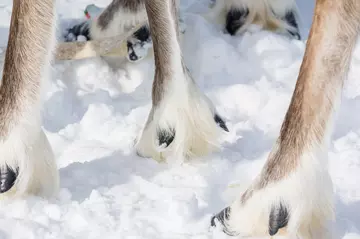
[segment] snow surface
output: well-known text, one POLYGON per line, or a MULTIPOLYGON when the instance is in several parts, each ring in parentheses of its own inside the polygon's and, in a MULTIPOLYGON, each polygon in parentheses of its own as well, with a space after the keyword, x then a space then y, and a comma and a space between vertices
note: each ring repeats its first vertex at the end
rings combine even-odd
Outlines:
MULTIPOLYGON (((187 27, 184 37, 183 48, 186 62, 201 89, 211 98, 220 113, 227 122, 230 132, 225 138, 222 151, 181 165, 171 165, 137 157, 132 148, 135 136, 142 126, 150 109, 150 89, 153 77, 153 62, 145 59, 137 64, 128 63, 118 68, 111 67, 99 58, 70 62, 59 62, 55 65, 44 105, 43 126, 55 152, 61 177, 61 190, 58 198, 50 201, 35 197, 8 203, 0 202, 0 238, 33 239, 91 239, 95 238, 112 239, 189 239, 228 238, 219 232, 209 230, 210 217, 228 204, 245 189, 261 168, 277 136, 293 90, 305 48, 305 41, 290 40, 285 37, 262 31, 235 37, 224 34, 215 26, 205 21, 198 13, 206 9, 208 2, 204 0, 181 0, 187 27)), ((354 54, 349 79, 344 90, 343 99, 329 151, 330 171, 335 187, 337 217, 335 238, 360 239, 360 82, 355 80, 360 73, 360 50, 358 46, 354 54)), ((94 3, 104 8, 111 0, 57 0, 57 8, 61 26, 83 18, 83 10, 87 4, 94 3)), ((5 48, 10 20, 12 0, 0 0, 0 47, 5 48)), ((302 33, 307 34, 311 23, 314 4, 312 0, 298 0, 302 20, 302 33)), ((1 60, 4 52, 0 50, 1 60)))

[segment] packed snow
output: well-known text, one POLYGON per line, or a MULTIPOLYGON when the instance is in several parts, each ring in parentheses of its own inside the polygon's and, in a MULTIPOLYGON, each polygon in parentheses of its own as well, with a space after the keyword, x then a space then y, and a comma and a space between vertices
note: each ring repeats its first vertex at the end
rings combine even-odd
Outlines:
MULTIPOLYGON (((208 156, 178 165, 157 162, 151 159, 138 157, 133 150, 134 140, 145 121, 151 106, 150 96, 154 70, 152 58, 148 58, 136 63, 123 62, 115 66, 97 58, 67 62, 56 62, 49 83, 43 109, 43 127, 52 145, 60 172, 61 188, 59 195, 56 199, 47 200, 35 197, 10 202, 0 201, 0 239, 96 239, 186 239, 230 238, 218 231, 209 228, 211 216, 226 206, 245 189, 260 170, 277 136, 292 94, 304 52, 307 35, 311 25, 314 1, 308 0, 298 0, 302 21, 303 41, 291 40, 286 37, 263 31, 248 32, 241 36, 232 37, 222 32, 220 27, 206 21, 200 14, 208 9, 207 0, 181 0, 181 7, 186 25, 186 31, 183 37, 182 47, 186 63, 200 88, 207 94, 227 123, 230 131, 223 140, 223 149, 208 156)), ((343 99, 329 151, 330 172, 335 186, 336 207, 335 238, 350 239, 360 239, 360 83, 357 79, 360 72, 360 48, 356 47, 349 78, 344 89, 343 99)), ((83 10, 90 3, 104 8, 111 0, 57 0, 57 7, 60 33, 66 27, 84 18, 83 10)), ((9 27, 13 0, 0 0, 0 59, 2 65, 9 27)))

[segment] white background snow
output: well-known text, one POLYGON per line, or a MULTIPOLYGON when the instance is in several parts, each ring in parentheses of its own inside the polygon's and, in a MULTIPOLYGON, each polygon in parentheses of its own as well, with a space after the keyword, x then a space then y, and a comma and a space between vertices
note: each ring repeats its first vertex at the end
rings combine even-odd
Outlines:
MULTIPOLYGON (((61 190, 57 199, 47 200, 33 197, 6 204, 0 201, 0 238, 33 239, 99 239, 190 239, 227 238, 223 235, 209 230, 210 216, 227 205, 242 192, 260 170, 277 136, 293 90, 305 48, 305 41, 290 40, 284 37, 264 31, 232 37, 223 33, 215 26, 204 20, 198 13, 207 9, 207 0, 182 0, 182 7, 187 25, 183 43, 183 49, 186 62, 201 89, 211 98, 220 113, 225 119, 230 130, 223 143, 223 150, 210 155, 181 165, 160 164, 151 159, 140 158, 134 154, 132 146, 135 136, 142 126, 150 108, 150 89, 153 77, 153 63, 151 58, 136 64, 125 64, 113 69, 100 58, 69 62, 56 62, 44 105, 43 126, 54 150, 61 177, 61 190)), ((337 221, 334 226, 336 230, 335 238, 354 239, 360 237, 360 81, 356 81, 360 72, 360 49, 356 48, 348 81, 344 90, 343 99, 329 151, 330 171, 335 187, 337 221)), ((93 3, 104 8, 111 0, 57 0, 57 8, 61 25, 84 18, 83 11, 87 4, 93 3)), ((13 0, 0 0, 0 49, 6 46, 13 0)), ((302 32, 305 40, 311 24, 314 0, 298 0, 302 21, 302 32)), ((3 60, 3 50, 0 55, 3 60)))

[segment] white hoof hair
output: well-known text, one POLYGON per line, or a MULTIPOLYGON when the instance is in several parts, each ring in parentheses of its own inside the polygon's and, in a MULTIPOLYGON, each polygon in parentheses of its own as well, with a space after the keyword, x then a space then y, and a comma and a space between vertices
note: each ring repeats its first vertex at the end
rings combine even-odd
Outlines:
POLYGON ((17 132, 13 132, 6 142, 0 143, 0 153, 2 160, 0 166, 3 170, 7 165, 11 170, 17 174, 14 184, 9 191, 0 194, 0 198, 4 198, 21 197, 30 194, 45 197, 52 197, 57 193, 59 186, 59 176, 53 153, 46 136, 40 127, 35 127, 36 129, 28 130, 24 129, 17 132))
MULTIPOLYGON (((150 113, 144 128, 136 144, 136 150, 139 155, 145 157, 151 157, 157 161, 161 161, 171 157, 174 159, 180 159, 203 156, 219 148, 219 141, 221 134, 221 129, 214 120, 216 113, 213 106, 206 96, 202 94, 193 81, 186 73, 173 79, 165 91, 162 99, 158 105, 153 106, 150 113)), ((225 123, 221 126, 226 128, 225 123)))
MULTIPOLYGON (((289 238, 318 239, 328 239, 329 235, 327 226, 330 221, 334 219, 333 204, 333 190, 331 180, 324 162, 314 159, 315 154, 303 155, 304 158, 294 172, 290 174, 285 178, 280 181, 269 183, 266 187, 259 189, 254 187, 247 191, 253 194, 243 204, 242 200, 236 200, 230 207, 227 219, 223 220, 224 230, 230 233, 239 234, 243 236, 264 236, 268 235, 275 236, 286 234, 289 238)), ((254 182, 259 183, 260 179, 254 182)))
POLYGON ((299 26, 299 15, 295 0, 217 0, 206 14, 205 12, 204 17, 208 20, 217 24, 224 26, 225 30, 231 35, 243 34, 246 31, 251 30, 252 26, 254 25, 262 29, 272 31, 281 34, 288 35, 295 38, 300 39, 299 26))

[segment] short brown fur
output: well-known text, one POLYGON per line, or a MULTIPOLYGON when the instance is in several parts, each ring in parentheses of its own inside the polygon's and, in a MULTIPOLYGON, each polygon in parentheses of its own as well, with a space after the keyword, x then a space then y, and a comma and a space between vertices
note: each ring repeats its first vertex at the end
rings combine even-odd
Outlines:
POLYGON ((13 0, 13 11, 11 19, 10 32, 8 40, 8 46, 6 51, 2 82, 0 90, 0 140, 5 140, 13 127, 17 125, 21 119, 21 115, 27 106, 31 107, 35 103, 40 94, 40 81, 43 68, 41 63, 47 53, 49 44, 51 40, 45 33, 48 33, 52 27, 53 12, 52 12, 54 1, 26 0, 13 0))
POLYGON ((97 23, 100 27, 103 30, 107 28, 109 24, 113 19, 115 14, 119 11, 120 8, 130 12, 131 13, 136 13, 144 9, 144 6, 145 0, 113 0, 110 4, 101 14, 98 19, 97 23))
POLYGON ((173 73, 173 68, 171 64, 173 58, 179 56, 176 56, 172 47, 174 43, 179 41, 179 30, 177 20, 176 21, 173 19, 178 19, 177 14, 177 9, 176 0, 167 1, 159 0, 149 0, 146 4, 146 8, 148 16, 150 28, 152 35, 155 63, 155 74, 152 91, 152 97, 153 105, 156 106, 161 100, 165 91, 164 88, 167 80, 171 80, 173 73), (176 31, 177 36, 172 36, 171 34, 173 26, 170 22, 169 24, 169 19, 174 20, 176 31), (169 16, 167 8, 171 7, 172 11, 171 12, 172 16, 169 16), (169 3, 172 6, 168 6, 169 3))
POLYGON ((288 176, 298 167, 303 153, 313 145, 319 145, 322 143, 334 105, 336 91, 341 90, 345 76, 344 75, 348 70, 351 53, 355 44, 360 20, 359 16, 360 8, 360 2, 356 0, 345 1, 331 0, 318 0, 316 6, 313 23, 299 75, 292 98, 290 105, 281 128, 280 135, 274 148, 270 154, 268 159, 256 184, 245 192, 242 197, 242 203, 246 202, 255 191, 266 187, 268 184, 276 182, 288 176), (327 51, 321 51, 327 44, 326 28, 330 27, 329 18, 333 18, 340 13, 341 17, 335 25, 339 28, 334 30, 336 33, 336 44, 331 46, 327 51))

